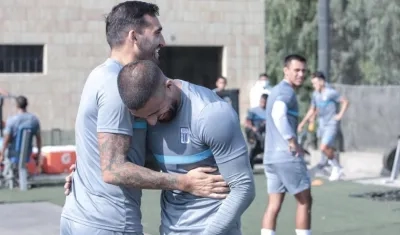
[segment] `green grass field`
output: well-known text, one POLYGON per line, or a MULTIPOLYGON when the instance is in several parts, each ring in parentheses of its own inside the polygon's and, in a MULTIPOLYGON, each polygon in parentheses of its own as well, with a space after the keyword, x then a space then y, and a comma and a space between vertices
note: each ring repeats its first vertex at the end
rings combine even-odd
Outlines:
MULTIPOLYGON (((313 226, 313 234, 320 235, 374 235, 379 234, 392 235, 396 235, 400 234, 400 202, 383 202, 373 201, 366 199, 349 197, 349 194, 356 193, 379 190, 387 190, 387 188, 375 186, 368 186, 347 182, 341 182, 333 183, 325 182, 324 185, 313 188, 313 194, 314 200, 312 226, 313 226)), ((5 203, 11 202, 42 201, 48 201, 62 206, 64 199, 62 187, 44 187, 42 188, 34 188, 27 192, 0 190, 0 202, 5 203)), ((256 199, 242 217, 243 235, 255 235, 260 234, 260 228, 261 220, 266 204, 266 189, 264 175, 256 175, 257 193, 256 199)), ((159 191, 155 191, 145 190, 143 194, 142 208, 143 216, 143 223, 145 227, 145 232, 155 235, 157 234, 160 216, 159 199, 159 191)), ((279 218, 277 234, 281 234, 285 235, 294 234, 295 202, 292 197, 288 195, 279 218)))

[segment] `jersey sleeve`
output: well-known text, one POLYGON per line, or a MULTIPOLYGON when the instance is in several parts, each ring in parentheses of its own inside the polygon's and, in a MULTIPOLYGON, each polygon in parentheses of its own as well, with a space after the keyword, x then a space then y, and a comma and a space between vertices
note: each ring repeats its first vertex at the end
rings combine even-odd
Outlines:
POLYGON ((341 98, 342 98, 341 94, 337 91, 332 89, 330 96, 332 101, 334 101, 336 103, 340 103, 341 98))
POLYGON ((220 234, 225 234, 233 225, 239 221, 241 216, 255 198, 255 190, 253 174, 248 157, 247 146, 241 130, 238 117, 231 105, 225 102, 216 102, 208 105, 203 109, 198 118, 197 125, 197 131, 200 141, 209 147, 213 154, 220 173, 224 179, 229 185, 231 191, 226 199, 222 203, 215 215, 211 217, 203 234, 211 235, 220 234))
POLYGON ((127 135, 132 136, 132 127, 133 125, 129 111, 123 103, 119 95, 116 85, 112 84, 112 85, 105 83, 102 88, 99 90, 97 98, 98 111, 97 128, 97 132, 113 133, 118 134, 123 134, 127 135))
POLYGON ((247 146, 242 133, 238 117, 234 109, 227 103, 222 101, 209 104, 203 109, 198 118, 197 128, 199 135, 199 139, 210 148, 214 155, 217 164, 226 162, 242 156, 243 155, 247 154, 247 146))
POLYGON ((253 109, 249 109, 247 113, 246 119, 252 121, 254 118, 254 114, 252 110, 253 109))
POLYGON ((280 100, 274 102, 271 113, 272 118, 275 125, 278 131, 284 139, 288 140, 289 139, 296 136, 296 135, 291 128, 287 117, 287 113, 288 109, 286 104, 282 101, 278 101, 280 100))
POLYGON ((41 130, 41 126, 40 121, 36 116, 35 118, 35 122, 36 126, 35 124, 36 130, 35 128, 36 133, 39 133, 41 130))
POLYGON ((9 117, 11 118, 8 118, 5 124, 5 126, 4 131, 3 129, 4 134, 11 135, 15 125, 15 118, 13 117, 9 117))
POLYGON ((288 106, 289 106, 290 103, 293 97, 292 98, 293 94, 288 92, 284 92, 284 93, 279 94, 275 100, 276 101, 281 101, 285 103, 287 107, 288 106))

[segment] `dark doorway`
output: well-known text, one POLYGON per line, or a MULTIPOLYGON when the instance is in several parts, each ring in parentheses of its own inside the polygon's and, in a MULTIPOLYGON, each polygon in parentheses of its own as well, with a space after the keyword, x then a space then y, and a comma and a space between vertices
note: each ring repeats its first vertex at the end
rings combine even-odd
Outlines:
POLYGON ((221 75, 222 65, 222 47, 203 47, 181 46, 169 46, 161 49, 160 52, 160 66, 163 71, 169 78, 185 80, 195 84, 204 86, 211 89, 215 88, 215 81, 217 77, 221 75))

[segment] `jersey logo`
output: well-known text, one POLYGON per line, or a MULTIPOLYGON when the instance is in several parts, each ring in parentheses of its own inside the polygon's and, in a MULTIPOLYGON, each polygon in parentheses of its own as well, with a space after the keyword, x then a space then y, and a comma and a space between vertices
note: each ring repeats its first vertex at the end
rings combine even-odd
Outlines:
POLYGON ((190 132, 189 128, 185 127, 181 127, 180 130, 180 140, 182 144, 186 144, 190 143, 190 132))

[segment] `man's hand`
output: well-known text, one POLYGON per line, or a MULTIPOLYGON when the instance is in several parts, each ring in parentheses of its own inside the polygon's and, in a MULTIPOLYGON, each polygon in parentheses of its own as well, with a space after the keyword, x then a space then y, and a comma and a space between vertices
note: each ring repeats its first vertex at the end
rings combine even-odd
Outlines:
POLYGON ((299 144, 292 141, 289 141, 289 151, 291 152, 295 152, 295 156, 297 157, 304 156, 304 150, 299 144))
POLYGON ((302 132, 304 125, 304 123, 300 123, 297 128, 297 131, 298 133, 302 132))
POLYGON ((229 192, 229 188, 227 184, 221 175, 215 175, 209 174, 216 171, 216 168, 206 167, 200 167, 192 170, 188 172, 185 176, 187 180, 186 186, 184 191, 188 192, 194 195, 202 197, 206 197, 218 199, 222 199, 226 198, 229 192))
POLYGON ((336 121, 340 121, 342 119, 342 115, 338 114, 334 116, 334 118, 336 121))
POLYGON ((65 191, 64 193, 67 197, 68 196, 71 190, 71 188, 73 177, 74 172, 76 168, 76 165, 74 164, 70 166, 70 170, 71 172, 65 179, 66 183, 65 181, 64 187, 65 191))

